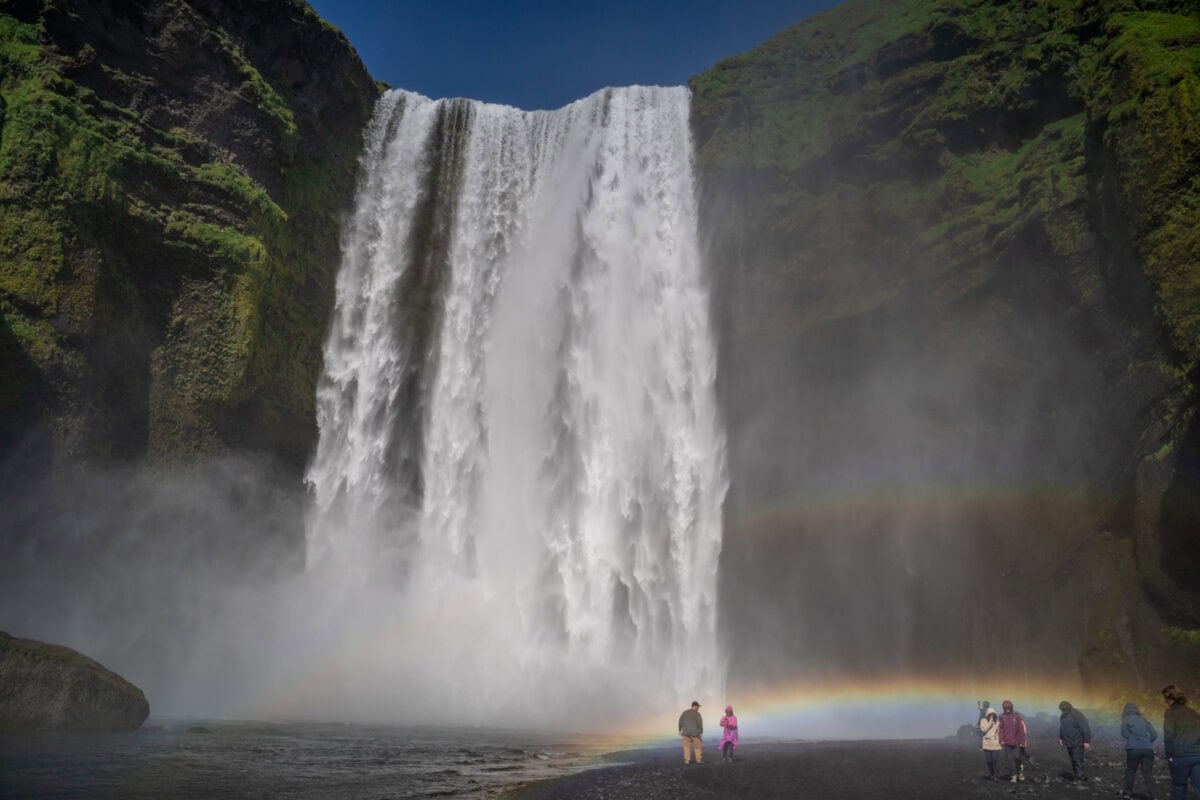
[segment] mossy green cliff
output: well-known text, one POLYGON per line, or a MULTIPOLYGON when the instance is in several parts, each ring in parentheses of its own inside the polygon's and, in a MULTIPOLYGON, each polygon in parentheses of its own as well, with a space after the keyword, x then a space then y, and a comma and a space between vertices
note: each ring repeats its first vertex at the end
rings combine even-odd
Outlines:
POLYGON ((1077 676, 1093 687, 1200 681, 1191 643, 1200 624, 1200 425, 1200 16, 1196 3, 1146 0, 905 0, 889 3, 850 0, 691 80, 703 213, 721 345, 720 391, 729 429, 731 482, 722 570, 728 632, 752 674, 767 675, 778 664, 881 671, 912 664, 959 675, 1001 673, 1029 682, 1077 676))
POLYGON ((336 267, 340 220, 351 204, 360 137, 379 91, 344 37, 299 0, 168 0, 136 3, 29 1, 0 6, 0 372, 0 453, 97 461, 150 456, 187 459, 236 450, 263 451, 299 470, 315 436, 314 391, 336 267))

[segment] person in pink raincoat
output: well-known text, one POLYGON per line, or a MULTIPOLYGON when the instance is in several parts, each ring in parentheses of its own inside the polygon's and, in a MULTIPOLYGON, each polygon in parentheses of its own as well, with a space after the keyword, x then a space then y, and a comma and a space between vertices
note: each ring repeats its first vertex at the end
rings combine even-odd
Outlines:
POLYGON ((733 752, 738 746, 738 724, 737 719, 733 712, 732 706, 726 706, 724 715, 720 720, 720 725, 723 730, 723 736, 719 746, 722 753, 722 762, 733 762, 733 752))

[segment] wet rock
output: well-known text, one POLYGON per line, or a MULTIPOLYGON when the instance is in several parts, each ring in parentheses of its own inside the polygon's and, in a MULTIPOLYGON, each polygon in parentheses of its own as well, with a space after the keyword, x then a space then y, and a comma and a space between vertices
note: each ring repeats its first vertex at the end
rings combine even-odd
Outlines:
POLYGON ((10 731, 29 730, 127 731, 137 729, 149 715, 149 706, 142 690, 90 658, 68 648, 15 637, 0 631, 0 730, 10 731))

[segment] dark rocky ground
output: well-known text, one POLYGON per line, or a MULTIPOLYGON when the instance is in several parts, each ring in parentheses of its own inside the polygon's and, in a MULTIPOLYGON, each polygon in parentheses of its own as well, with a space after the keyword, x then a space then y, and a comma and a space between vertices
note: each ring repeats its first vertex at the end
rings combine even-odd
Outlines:
MULTIPOLYGON (((1022 798, 1119 798, 1124 774, 1124 748, 1107 728, 1097 736, 1087 762, 1089 781, 1080 784, 1065 779, 1069 764, 1066 754, 1052 737, 1032 738, 1029 751, 1033 761, 1024 783, 991 782, 981 777, 987 773, 983 756, 973 742, 954 739, 934 740, 794 743, 743 743, 735 763, 722 765, 710 741, 705 764, 684 767, 676 747, 614 753, 614 765, 548 782, 527 785, 508 794, 509 800, 651 800, 673 798, 751 798, 755 800, 876 797, 899 798, 1022 798)), ((1170 796, 1166 762, 1159 755, 1155 765, 1155 796, 1161 799, 1170 796)), ((1133 796, 1147 798, 1139 776, 1133 796)))

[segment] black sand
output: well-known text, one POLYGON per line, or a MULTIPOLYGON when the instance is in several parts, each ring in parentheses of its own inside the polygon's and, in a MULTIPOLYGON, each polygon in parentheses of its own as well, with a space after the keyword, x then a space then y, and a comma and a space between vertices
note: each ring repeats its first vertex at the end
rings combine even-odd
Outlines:
MULTIPOLYGON (((799 743, 792 744, 743 742, 734 764, 723 764, 710 741, 704 765, 682 765, 681 747, 616 753, 609 758, 620 763, 560 779, 525 786, 508 793, 509 800, 667 800, 671 798, 719 798, 757 800, 825 798, 960 798, 964 800, 1004 798, 1118 798, 1123 784, 1125 757, 1123 745, 1107 736, 1096 740, 1086 762, 1088 781, 1081 783, 1068 780, 1069 759, 1054 739, 1032 739, 1028 750, 1033 760, 1023 783, 985 781, 986 762, 975 740, 931 740, 799 743)), ((1155 765, 1155 797, 1169 798, 1170 783, 1165 760, 1158 754, 1155 765)), ((1147 798, 1140 774, 1135 784, 1134 797, 1147 798)))

